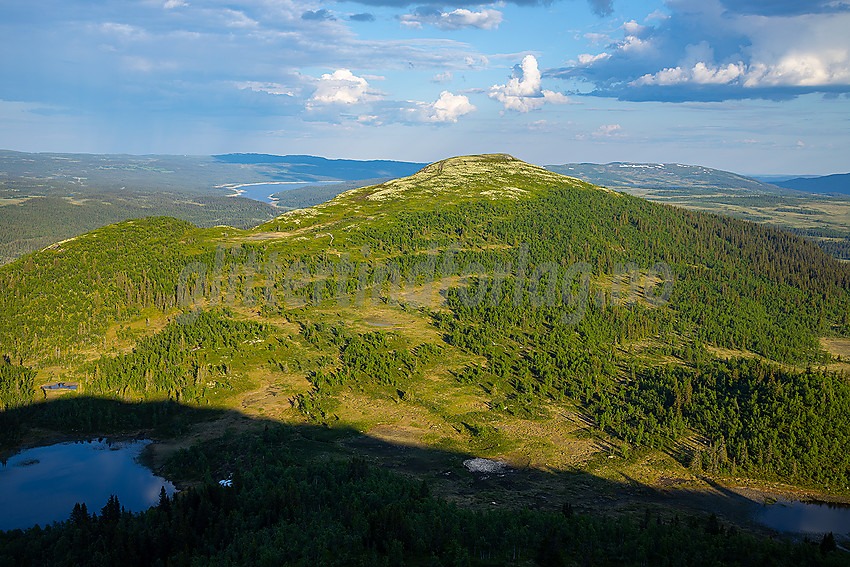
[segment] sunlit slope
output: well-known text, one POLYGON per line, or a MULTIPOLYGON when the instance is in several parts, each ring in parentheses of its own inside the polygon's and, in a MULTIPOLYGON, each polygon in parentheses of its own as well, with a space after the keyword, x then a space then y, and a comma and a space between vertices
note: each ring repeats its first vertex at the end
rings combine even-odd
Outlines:
POLYGON ((661 261, 669 265, 677 281, 667 309, 682 337, 727 348, 749 350, 775 360, 800 360, 819 356, 817 336, 847 332, 849 270, 798 237, 733 219, 676 209, 597 187, 523 162, 505 154, 454 157, 430 165, 409 177, 346 192, 323 205, 289 212, 253 230, 196 229, 187 223, 169 219, 148 219, 112 225, 29 256, 0 269, 3 286, 0 348, 12 357, 44 356, 75 345, 94 345, 112 322, 124 319, 143 308, 172 309, 178 304, 178 274, 192 260, 213 266, 216 247, 228 248, 227 263, 252 260, 259 268, 274 255, 282 265, 294 258, 326 263, 347 255, 356 260, 396 260, 404 271, 435 246, 439 254, 456 249, 456 274, 472 259, 488 269, 511 262, 516 273, 522 248, 527 249, 529 275, 537 265, 554 261, 564 268, 582 261, 592 266, 601 293, 610 293, 611 277, 617 265, 633 264, 645 271, 661 261))
POLYGON ((674 208, 599 187, 528 164, 503 154, 451 158, 431 165, 412 176, 383 184, 347 191, 327 203, 307 209, 291 211, 238 238, 239 242, 286 254, 330 254, 333 258, 347 253, 360 260, 365 249, 372 259, 399 258, 403 267, 434 245, 441 250, 457 248, 461 256, 490 268, 511 261, 516 268, 521 247, 527 247, 530 268, 550 261, 567 267, 581 261, 591 264, 601 282, 620 266, 633 264, 644 271, 662 262, 670 267, 677 281, 669 306, 680 334, 720 347, 755 352, 777 361, 818 358, 818 336, 847 332, 848 291, 850 270, 802 239, 776 230, 735 219, 674 208))
POLYGON ((260 229, 270 229, 291 220, 300 226, 310 223, 328 222, 367 217, 388 217, 400 211, 430 212, 449 206, 477 201, 504 202, 524 200, 533 196, 539 196, 555 188, 566 188, 608 191, 577 179, 553 173, 541 167, 529 164, 504 153, 449 158, 429 165, 413 175, 376 185, 346 191, 328 202, 300 211, 294 211, 262 225, 260 229))
POLYGON ((800 238, 748 222, 665 206, 561 176, 504 155, 456 157, 428 166, 413 176, 344 193, 326 204, 285 214, 253 230, 197 229, 184 222, 161 218, 115 224, 0 268, 4 290, 0 341, 14 368, 4 369, 0 392, 6 404, 33 401, 38 383, 20 364, 36 369, 39 380, 75 381, 88 393, 128 400, 169 398, 192 404, 234 408, 279 419, 348 426, 386 438, 532 462, 537 466, 583 466, 607 446, 626 459, 645 450, 661 450, 711 472, 787 478, 823 485, 850 480, 844 447, 850 442, 850 388, 841 374, 804 368, 841 365, 819 346, 821 336, 843 341, 850 332, 850 270, 800 238), (432 303, 415 297, 428 279, 436 280, 432 303), (806 450, 813 434, 822 452, 806 450), (725 361, 726 353, 747 355, 748 359, 725 361), (669 295, 658 295, 661 273, 669 295))
POLYGON ((427 208, 443 203, 482 198, 493 199, 517 199, 556 186, 565 186, 590 188, 590 185, 577 179, 553 173, 541 167, 529 164, 505 154, 488 154, 449 158, 427 166, 412 176, 394 180, 375 186, 347 192, 340 196, 342 202, 349 198, 381 202, 399 200, 427 208))
MULTIPOLYGON (((518 205, 526 206, 531 199, 544 197, 555 191, 568 191, 577 198, 586 193, 603 193, 612 199, 618 199, 621 195, 574 178, 550 172, 544 168, 526 163, 506 154, 486 154, 480 155, 452 157, 429 165, 413 175, 376 185, 346 191, 328 202, 309 208, 290 211, 260 226, 255 232, 255 239, 275 239, 278 232, 283 238, 299 242, 298 246, 306 250, 314 249, 313 239, 326 239, 318 244, 319 248, 327 244, 331 234, 334 238, 334 249, 342 244, 363 245, 364 238, 385 232, 410 233, 412 217, 437 219, 444 214, 449 216, 444 221, 445 231, 436 225, 417 235, 417 240, 427 237, 440 241, 451 237, 454 230, 452 216, 469 207, 497 211, 501 218, 507 218, 518 205)), ((479 225, 466 231, 487 238, 488 227, 479 225)))
POLYGON ((166 217, 153 217, 120 222, 50 246, 0 268, 0 346, 0 350, 15 360, 22 359, 32 362, 67 359, 70 352, 81 349, 96 351, 103 347, 101 340, 112 323, 139 317, 144 308, 160 313, 169 312, 177 303, 176 291, 179 274, 188 261, 209 245, 208 235, 222 233, 232 229, 197 229, 188 222, 166 217))

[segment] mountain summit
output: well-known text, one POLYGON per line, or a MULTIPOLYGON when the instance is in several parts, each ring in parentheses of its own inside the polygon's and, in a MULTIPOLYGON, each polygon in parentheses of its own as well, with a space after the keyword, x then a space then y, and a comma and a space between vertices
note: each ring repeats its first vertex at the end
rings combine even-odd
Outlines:
POLYGON ((305 230, 311 226, 325 230, 341 222, 344 230, 355 227, 354 220, 371 222, 382 217, 395 217, 397 213, 426 212, 482 200, 486 202, 513 202, 543 195, 554 190, 587 190, 619 195, 612 191, 525 162, 507 154, 498 153, 452 157, 428 165, 412 175, 375 185, 352 189, 344 192, 327 202, 310 208, 289 211, 258 228, 262 231, 278 231, 305 230))
POLYGON ((547 187, 568 185, 587 188, 592 187, 583 181, 552 172, 542 167, 529 164, 510 155, 498 153, 452 157, 430 164, 411 176, 393 180, 379 185, 353 190, 342 194, 337 198, 345 200, 353 197, 370 201, 386 201, 404 197, 409 200, 430 202, 434 199, 476 198, 483 196, 493 199, 516 199, 547 187))

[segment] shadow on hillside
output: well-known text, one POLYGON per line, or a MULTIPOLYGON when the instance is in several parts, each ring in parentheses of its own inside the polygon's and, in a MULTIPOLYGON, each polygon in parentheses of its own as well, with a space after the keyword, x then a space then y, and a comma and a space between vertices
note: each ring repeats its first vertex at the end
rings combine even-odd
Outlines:
POLYGON ((147 459, 157 471, 184 488, 203 481, 203 477, 226 478, 246 463, 256 466, 259 448, 284 449, 289 457, 305 463, 331 459, 346 460, 357 458, 409 478, 425 481, 433 494, 472 509, 490 508, 561 510, 566 506, 575 512, 610 515, 653 515, 670 518, 674 515, 704 517, 713 512, 730 523, 760 529, 748 521, 757 503, 728 490, 697 488, 685 484, 683 479, 671 479, 650 486, 621 473, 622 480, 607 480, 583 471, 550 471, 510 468, 473 472, 464 464, 473 455, 429 447, 416 447, 389 442, 349 428, 307 424, 289 425, 272 420, 255 418, 236 411, 187 406, 171 401, 131 403, 99 398, 69 396, 0 412, 0 458, 5 459, 21 448, 67 440, 90 439, 96 437, 143 437, 157 441, 153 452, 168 449, 157 457, 147 459), (192 458, 191 446, 212 456, 200 467, 184 461, 192 458))

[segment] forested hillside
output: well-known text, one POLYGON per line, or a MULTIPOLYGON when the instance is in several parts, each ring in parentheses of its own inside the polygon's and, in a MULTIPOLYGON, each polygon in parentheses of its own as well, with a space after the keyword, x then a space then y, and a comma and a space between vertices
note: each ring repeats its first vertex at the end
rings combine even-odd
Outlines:
POLYGON ((143 307, 153 307, 165 312, 176 305, 176 282, 181 270, 196 249, 200 233, 187 222, 169 218, 154 218, 127 221, 99 229, 25 257, 0 269, 1 284, 6 291, 0 298, 0 341, 6 354, 13 359, 64 360, 76 349, 97 346, 112 323, 129 319, 143 307))
MULTIPOLYGON (((736 219, 674 208, 598 187, 499 154, 446 159, 409 177, 347 191, 326 204, 283 214, 253 230, 198 229, 185 222, 163 218, 124 222, 89 233, 0 268, 0 348, 8 357, 0 368, 0 403, 18 416, 50 375, 80 384, 81 394, 134 402, 177 401, 189 407, 229 408, 276 421, 355 431, 427 447, 498 458, 528 468, 640 475, 650 485, 669 469, 696 485, 706 478, 745 478, 789 483, 843 495, 850 484, 850 386, 844 362, 823 348, 823 338, 840 342, 850 336, 850 269, 801 237, 736 219)), ((27 434, 27 419, 8 419, 4 442, 10 446, 27 434)), ((81 423, 83 431, 114 429, 122 417, 112 414, 81 423)), ((414 555, 426 548, 415 538, 396 544, 414 555)), ((140 530, 160 511, 129 521, 140 530)), ((46 402, 31 409, 49 417, 52 406, 46 402)), ((409 500, 392 505, 413 514, 409 500)), ((672 539, 687 535, 670 526, 672 539)))
POLYGON ((235 197, 196 195, 192 196, 180 193, 131 193, 123 191, 116 193, 99 193, 82 196, 41 196, 12 199, 13 203, 0 206, 0 224, 3 228, 0 238, 0 265, 58 242, 107 225, 130 219, 157 216, 168 216, 182 219, 200 227, 226 225, 241 228, 250 228, 275 216, 280 212, 269 204, 242 197, 235 197))

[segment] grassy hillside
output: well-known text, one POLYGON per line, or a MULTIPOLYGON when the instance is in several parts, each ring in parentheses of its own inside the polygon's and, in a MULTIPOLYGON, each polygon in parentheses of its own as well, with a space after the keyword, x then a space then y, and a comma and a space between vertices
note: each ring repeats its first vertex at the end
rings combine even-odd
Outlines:
MULTIPOLYGON (((627 478, 642 486, 661 487, 671 479, 693 491, 742 478, 789 483, 843 495, 850 484, 850 388, 845 361, 832 353, 850 344, 850 269, 800 237, 736 219, 673 208, 600 187, 498 154, 452 158, 428 166, 409 177, 348 191, 319 206, 287 212, 251 230, 195 228, 185 222, 162 218, 114 224, 0 267, 0 348, 8 356, 3 378, 4 444, 13 445, 37 434, 10 409, 47 397, 97 396, 132 402, 178 401, 191 407, 234 409, 252 418, 364 433, 385 443, 502 459, 517 469, 580 471, 605 480, 627 478), (79 393, 43 394, 37 387, 54 379, 80 384, 79 393)), ((78 423, 79 431, 121 429, 119 413, 78 423)), ((197 440, 222 435, 218 424, 192 434, 197 440)), ((34 405, 48 417, 56 405, 34 405)))
POLYGON ((280 191, 271 195, 277 207, 286 210, 298 208, 308 208, 328 201, 346 191, 357 188, 387 182, 393 178, 376 178, 374 179, 365 179, 341 183, 331 183, 319 185, 311 185, 280 191))

